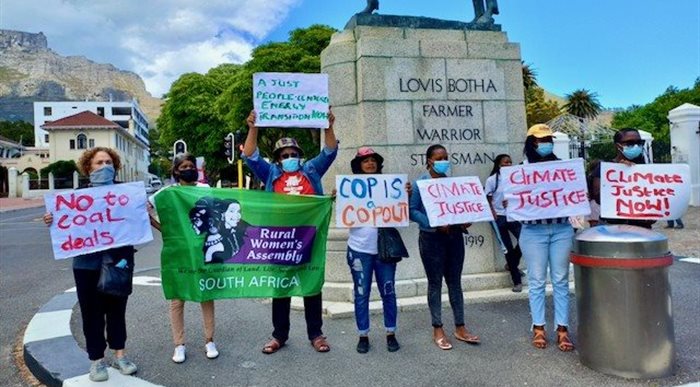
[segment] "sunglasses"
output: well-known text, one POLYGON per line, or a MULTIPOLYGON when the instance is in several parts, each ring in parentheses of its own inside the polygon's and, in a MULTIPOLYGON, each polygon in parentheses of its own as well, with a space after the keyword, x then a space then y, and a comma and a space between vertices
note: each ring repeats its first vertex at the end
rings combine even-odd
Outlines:
POLYGON ((299 156, 299 154, 297 153, 284 153, 286 154, 281 154, 280 157, 282 159, 287 159, 291 157, 292 158, 298 158, 299 156))
POLYGON ((645 145, 645 140, 631 140, 627 141, 621 141, 620 144, 629 146, 636 145, 641 146, 645 145))

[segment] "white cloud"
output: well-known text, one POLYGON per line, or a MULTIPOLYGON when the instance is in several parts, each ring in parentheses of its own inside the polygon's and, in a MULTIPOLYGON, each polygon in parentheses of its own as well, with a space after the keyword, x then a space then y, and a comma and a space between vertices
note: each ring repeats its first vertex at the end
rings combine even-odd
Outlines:
POLYGON ((302 0, 211 0, 205 1, 181 0, 126 0, 118 1, 70 0, 0 1, 0 24, 4 28, 32 32, 43 31, 49 41, 49 47, 63 55, 82 55, 94 61, 111 63, 121 69, 134 71, 143 77, 149 92, 158 97, 169 89, 170 84, 181 74, 187 72, 203 72, 222 63, 232 62, 239 63, 248 59, 252 48, 283 21, 291 8, 302 0))

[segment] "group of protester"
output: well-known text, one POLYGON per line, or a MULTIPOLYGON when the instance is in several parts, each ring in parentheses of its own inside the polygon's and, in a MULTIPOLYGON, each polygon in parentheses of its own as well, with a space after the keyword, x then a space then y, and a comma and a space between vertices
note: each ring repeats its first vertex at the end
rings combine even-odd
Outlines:
MULTIPOLYGON (((521 273, 518 267, 521 256, 526 260, 533 347, 546 348, 548 341, 545 326, 545 281, 549 270, 554 292, 554 322, 556 326, 556 346, 562 351, 571 351, 575 348, 568 334, 569 318, 569 255, 575 231, 566 216, 520 222, 508 222, 503 191, 498 182, 501 167, 512 165, 511 156, 503 154, 496 157, 491 175, 486 181, 485 187, 506 251, 507 268, 511 275, 515 291, 522 291, 521 273), (516 238, 517 244, 512 243, 509 232, 516 238)), ((480 338, 465 327, 463 292, 461 278, 465 255, 464 236, 471 224, 461 224, 431 227, 418 190, 413 190, 415 183, 406 183, 411 220, 419 226, 418 247, 428 283, 427 297, 433 331, 433 341, 440 349, 448 350, 453 347, 443 327, 441 297, 443 278, 446 284, 455 327, 452 337, 469 344, 480 344, 480 338)), ((127 298, 102 294, 96 289, 101 261, 98 254, 86 254, 73 259, 73 268, 87 349, 91 361, 90 380, 107 381, 108 375, 104 355, 107 345, 115 352, 114 366, 123 374, 134 374, 138 368, 125 355, 126 326, 125 317, 127 298)), ((267 191, 283 194, 323 195, 321 179, 336 158, 338 145, 333 128, 335 116, 329 111, 329 127, 325 130, 324 147, 318 155, 302 163, 303 151, 294 138, 282 138, 275 144, 272 163, 262 157, 257 145, 258 129, 255 125, 256 114, 253 110, 246 120, 249 128, 241 156, 258 179, 264 182, 267 191)), ((401 348, 396 338, 397 322, 397 303, 394 287, 397 264, 381 261, 378 252, 378 229, 373 226, 350 229, 347 245, 347 261, 354 284, 355 317, 359 339, 356 349, 361 354, 369 351, 369 300, 373 274, 377 281, 382 301, 387 350, 393 352, 401 348)), ((98 147, 85 151, 79 162, 80 171, 90 177, 90 186, 113 184, 120 165, 119 155, 113 149, 98 147)), ((525 163, 540 163, 559 159, 553 152, 553 133, 548 126, 539 123, 527 131, 524 149, 525 163)), ((285 346, 290 332, 290 297, 272 299, 272 334, 262 348, 264 354, 273 354, 285 346)), ((329 352, 330 346, 322 330, 322 293, 304 297, 304 312, 310 344, 317 352, 329 352)), ((628 164, 645 162, 641 154, 644 143, 635 129, 621 129, 614 138, 617 155, 613 161, 628 164)), ((172 335, 175 348, 172 360, 177 363, 185 362, 184 300, 170 300, 170 313, 172 335)), ((436 143, 426 150, 426 172, 417 179, 439 179, 450 175, 450 159, 446 148, 436 143)), ((353 174, 381 174, 385 159, 370 147, 360 147, 349 165, 353 174)), ((178 185, 199 187, 195 158, 187 153, 174 159, 172 175, 178 185)), ((216 358, 214 301, 201 302, 204 326, 205 352, 208 358, 216 358)), ((600 169, 596 168, 589 177, 591 201, 599 203, 600 169)), ((151 198, 151 225, 160 231, 155 202, 151 198)), ((608 220, 651 227, 651 222, 608 220)), ((47 213, 43 219, 48 226, 53 222, 53 214, 47 213)), ((125 263, 133 266, 133 258, 125 263)))

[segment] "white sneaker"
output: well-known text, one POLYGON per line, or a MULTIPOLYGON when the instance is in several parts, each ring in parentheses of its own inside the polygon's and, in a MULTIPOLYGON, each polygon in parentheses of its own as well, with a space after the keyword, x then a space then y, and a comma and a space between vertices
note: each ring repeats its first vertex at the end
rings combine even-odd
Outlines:
POLYGON ((214 342, 212 341, 213 342, 208 342, 205 346, 206 354, 207 358, 212 359, 216 359, 219 355, 219 353, 214 342))
POLYGON ((175 347, 174 353, 172 359, 175 363, 182 363, 185 361, 186 357, 186 350, 185 345, 179 345, 175 347))

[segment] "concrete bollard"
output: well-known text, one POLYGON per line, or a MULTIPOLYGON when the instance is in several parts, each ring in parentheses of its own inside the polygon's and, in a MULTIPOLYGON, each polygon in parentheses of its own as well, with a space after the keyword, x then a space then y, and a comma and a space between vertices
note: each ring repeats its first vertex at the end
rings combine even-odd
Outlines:
POLYGON ((26 199, 31 197, 30 195, 30 191, 29 187, 30 183, 30 178, 29 174, 25 172, 21 176, 22 181, 21 188, 22 192, 21 193, 21 197, 26 199))
POLYGON ((18 170, 14 167, 10 167, 8 171, 8 198, 18 198, 18 170))
POLYGON ((48 187, 50 191, 54 191, 55 187, 55 184, 53 172, 49 172, 48 177, 48 187))

